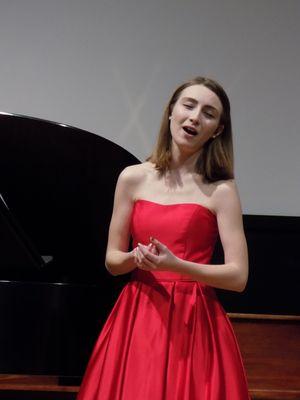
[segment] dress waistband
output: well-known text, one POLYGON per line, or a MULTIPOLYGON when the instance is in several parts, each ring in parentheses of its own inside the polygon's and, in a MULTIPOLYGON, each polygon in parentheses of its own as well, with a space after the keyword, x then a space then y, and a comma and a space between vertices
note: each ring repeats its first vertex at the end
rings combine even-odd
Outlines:
POLYGON ((174 282, 178 281, 189 282, 198 282, 198 281, 186 275, 175 273, 165 271, 161 271, 153 272, 137 269, 132 272, 131 276, 131 280, 147 282, 151 283, 160 282, 174 282))
POLYGON ((135 276, 131 277, 131 281, 138 281, 147 283, 153 283, 158 282, 156 283, 163 282, 180 282, 195 283, 199 283, 199 281, 191 279, 179 278, 168 278, 149 276, 142 276, 134 277, 135 276))
POLYGON ((210 296, 216 298, 216 293, 214 288, 201 282, 183 275, 175 274, 161 274, 153 273, 146 271, 139 270, 137 271, 133 271, 131 275, 131 282, 140 282, 155 286, 158 285, 162 285, 165 283, 175 283, 194 284, 200 289, 202 293, 210 296))

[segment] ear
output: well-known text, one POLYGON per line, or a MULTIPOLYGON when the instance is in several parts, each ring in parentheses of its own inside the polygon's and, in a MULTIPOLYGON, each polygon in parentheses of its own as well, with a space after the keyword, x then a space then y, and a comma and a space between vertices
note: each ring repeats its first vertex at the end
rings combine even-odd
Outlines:
POLYGON ((221 134, 224 128, 224 125, 220 125, 217 129, 214 135, 210 137, 213 139, 214 139, 221 134))
POLYGON ((224 125, 223 124, 219 126, 216 132, 216 135, 218 135, 222 133, 224 129, 224 125))
POLYGON ((222 133, 224 129, 224 125, 220 125, 217 129, 214 135, 213 134, 213 138, 217 137, 218 136, 222 133))

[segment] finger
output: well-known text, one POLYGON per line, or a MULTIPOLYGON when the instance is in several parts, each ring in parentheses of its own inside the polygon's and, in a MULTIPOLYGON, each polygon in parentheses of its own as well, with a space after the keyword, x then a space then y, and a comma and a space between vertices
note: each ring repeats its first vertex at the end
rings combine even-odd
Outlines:
POLYGON ((139 268, 146 270, 151 270, 155 268, 147 259, 143 253, 137 248, 138 262, 137 264, 139 268))
POLYGON ((143 244, 139 242, 137 248, 144 249, 144 250, 148 250, 150 245, 151 244, 145 245, 143 245, 143 244))
POLYGON ((134 262, 138 267, 141 263, 141 255, 139 251, 138 252, 138 247, 137 247, 133 249, 135 250, 133 252, 134 258, 134 262))
POLYGON ((136 250, 137 260, 138 264, 141 264, 142 262, 142 254, 137 246, 136 250))
POLYGON ((149 251, 153 254, 157 255, 159 254, 157 249, 156 246, 152 243, 151 242, 148 246, 149 251))
POLYGON ((137 255, 138 253, 140 261, 138 265, 138 266, 143 269, 150 270, 156 269, 156 265, 149 260, 146 255, 142 253, 142 252, 138 247, 137 251, 137 255))
POLYGON ((141 257, 139 253, 138 249, 136 249, 136 263, 139 267, 141 264, 141 257))
POLYGON ((154 244, 157 248, 159 251, 163 251, 166 246, 155 238, 154 237, 150 237, 150 243, 154 244))
POLYGON ((143 263, 141 264, 139 264, 137 265, 139 269, 146 271, 151 271, 155 270, 155 268, 151 268, 153 267, 147 265, 143 263))
POLYGON ((132 253, 133 253, 134 262, 136 265, 137 261, 136 248, 134 248, 132 253))
POLYGON ((159 260, 158 256, 149 251, 148 249, 143 246, 139 244, 138 243, 138 247, 139 251, 143 254, 143 256, 147 258, 147 260, 155 264, 159 261, 159 260))
POLYGON ((151 254, 151 252, 148 246, 145 246, 140 243, 139 242, 137 247, 139 252, 139 253, 146 257, 147 257, 147 255, 151 254))
POLYGON ((147 260, 145 261, 141 262, 143 263, 138 264, 138 267, 143 270, 150 271, 156 270, 157 268, 154 264, 147 260))

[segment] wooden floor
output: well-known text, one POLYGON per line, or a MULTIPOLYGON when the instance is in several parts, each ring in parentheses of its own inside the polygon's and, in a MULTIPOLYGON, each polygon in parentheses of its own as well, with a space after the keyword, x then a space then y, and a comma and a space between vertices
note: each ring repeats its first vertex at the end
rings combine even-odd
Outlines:
MULTIPOLYGON (((251 400, 300 400, 300 316, 286 316, 239 314, 227 314, 232 322, 242 355, 248 380, 251 400)), ((9 375, 0 375, 0 400, 75 400, 79 387, 79 378, 67 381, 57 376, 9 375)))
POLYGON ((76 398, 76 395, 79 389, 78 385, 74 386, 60 383, 60 378, 56 376, 47 376, 43 375, 39 376, 35 375, 2 375, 0 377, 0 399, 5 400, 72 400, 76 398))
MULTIPOLYGON (((3 400, 75 400, 79 387, 80 386, 63 385, 59 383, 58 377, 50 376, 35 376, 13 375, 0 375, 0 399, 3 400)), ((300 390, 290 390, 256 389, 250 388, 249 392, 252 400, 283 400, 287 399, 300 400, 300 390)))

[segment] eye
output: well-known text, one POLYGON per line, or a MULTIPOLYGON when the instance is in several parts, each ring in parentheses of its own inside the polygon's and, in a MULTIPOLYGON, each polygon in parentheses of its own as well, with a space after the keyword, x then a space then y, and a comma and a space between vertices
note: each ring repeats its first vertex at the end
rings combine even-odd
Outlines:
POLYGON ((193 107, 193 105, 189 104, 183 104, 185 108, 190 109, 194 108, 193 107))
POLYGON ((206 112, 203 113, 207 116, 207 117, 213 119, 211 118, 215 118, 215 116, 211 113, 206 111, 206 112))

